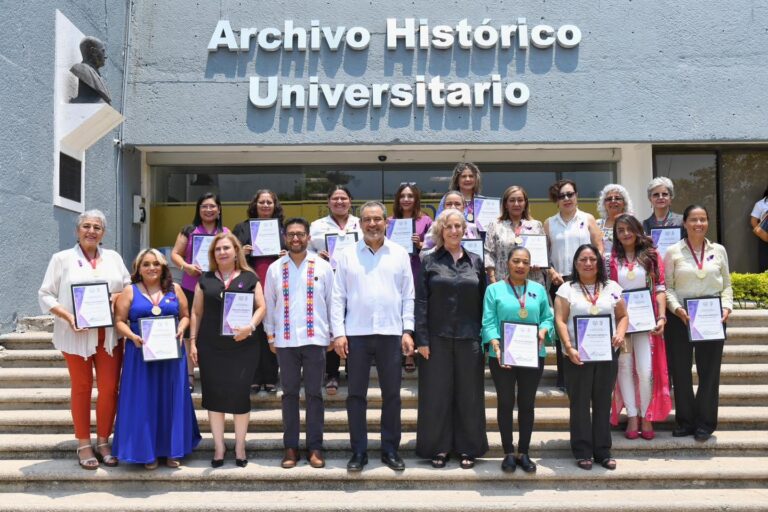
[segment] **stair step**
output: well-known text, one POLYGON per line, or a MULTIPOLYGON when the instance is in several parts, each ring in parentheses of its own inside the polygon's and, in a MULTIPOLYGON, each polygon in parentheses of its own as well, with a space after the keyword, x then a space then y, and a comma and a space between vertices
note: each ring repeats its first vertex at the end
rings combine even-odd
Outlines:
POLYGON ((735 309, 729 317, 728 324, 728 330, 732 327, 764 327, 768 325, 768 309, 735 309))
POLYGON ((29 332, 16 332, 0 335, 0 346, 4 346, 6 350, 24 349, 54 349, 52 341, 53 336, 53 332, 39 332, 31 331, 29 332))
MULTIPOLYGON (((8 388, 0 389, 0 410, 57 409, 68 409, 70 401, 70 389, 63 387, 53 387, 51 388, 8 388)), ((720 405, 768 405, 768 385, 725 384, 720 386, 720 405)), ((542 386, 537 390, 536 407, 568 407, 568 398, 564 392, 552 386, 542 386)), ((274 394, 268 394, 264 392, 251 396, 252 409, 277 409, 281 408, 282 390, 274 394)), ((418 401, 417 384, 409 381, 401 388, 401 399, 403 408, 416 408, 418 401)), ((335 396, 324 395, 325 407, 344 408, 347 395, 347 387, 342 385, 335 396)), ((486 383, 485 392, 485 404, 490 407, 497 405, 497 393, 492 383, 486 383)), ((369 388, 368 396, 369 404, 381 405, 381 390, 376 386, 369 388)), ((196 408, 201 408, 202 394, 198 391, 191 393, 196 408)), ((91 403, 95 403, 98 392, 94 387, 91 403)), ((300 402, 305 406, 303 389, 300 394, 300 402)))
MULTIPOLYGON (((737 510, 741 512, 764 511, 768 493, 764 488, 715 489, 697 488, 675 489, 603 489, 599 490, 559 489, 555 493, 548 489, 522 488, 509 484, 504 487, 481 485, 469 490, 442 489, 438 491, 430 489, 386 489, 380 490, 358 489, 352 496, 347 489, 320 489, 308 493, 302 490, 263 490, 239 489, 237 493, 219 490, 208 490, 145 492, 97 492, 77 490, 73 492, 50 491, 43 494, 23 493, 8 493, 3 495, 5 512, 67 511, 92 512, 132 510, 138 512, 161 510, 168 512, 209 512, 214 504, 216 510, 231 512, 247 511, 266 512, 283 512, 294 509, 342 512, 425 511, 438 509, 443 512, 490 511, 507 511, 513 508, 535 512, 615 512, 619 503, 631 503, 632 512, 667 512, 673 502, 675 512, 692 512, 704 510, 737 510)), ((515 473, 507 478, 516 484, 529 476, 515 473)))
MULTIPOLYGON (((674 438, 667 430, 658 430, 656 438, 652 441, 626 439, 622 431, 617 429, 612 432, 613 445, 612 450, 617 457, 663 456, 669 457, 716 454, 764 456, 768 451, 768 431, 763 430, 745 431, 718 430, 707 443, 696 442, 692 437, 674 438)), ((49 434, 39 434, 32 436, 0 433, 0 460, 6 459, 73 458, 78 443, 71 433, 49 434)), ((542 458, 563 457, 571 455, 567 431, 533 431, 530 450, 531 455, 542 458)), ((283 448, 282 432, 250 432, 247 437, 247 450, 250 458, 258 459, 282 456, 283 448)), ((349 435, 345 432, 325 432, 324 437, 324 449, 328 457, 342 458, 350 455, 349 435)), ((209 432, 204 432, 200 443, 189 459, 211 459, 214 447, 212 436, 209 432)), ((502 457, 504 453, 498 431, 488 430, 489 451, 486 457, 502 457)), ((416 444, 416 432, 403 432, 400 448, 401 454, 413 457, 416 444)), ((380 435, 372 431, 369 435, 369 449, 373 454, 380 449, 380 435)), ((228 432, 224 437, 230 450, 234 450, 234 435, 228 432)))
MULTIPOLYGON (((2 410, 0 414, 0 433, 22 432, 47 433, 59 433, 71 431, 72 425, 70 410, 2 410)), ((725 406, 719 408, 718 425, 721 430, 752 430, 764 427, 768 422, 768 407, 725 406)), ((537 408, 534 430, 568 430, 569 412, 566 408, 537 408)), ((270 409, 251 411, 249 431, 282 431, 283 424, 280 410, 270 409)), ((325 412, 325 432, 346 432, 348 428, 346 410, 337 408, 327 408, 325 412)), ((413 409, 403 409, 401 416, 404 431, 415 431, 417 411, 413 409)), ((370 430, 378 430, 381 410, 373 406, 368 412, 367 419, 370 430)), ((486 408, 487 430, 497 429, 496 408, 486 408)), ((197 419, 202 431, 208 431, 209 427, 207 412, 203 410, 196 410, 197 419)), ((657 423, 660 430, 668 430, 673 427, 674 410, 666 421, 657 423)), ((226 421, 228 430, 232 428, 232 419, 228 414, 226 421)), ((304 414, 302 410, 301 417, 303 422, 304 414)))
POLYGON ((221 491, 267 491, 279 486, 280 490, 319 490, 333 488, 349 491, 381 489, 438 490, 476 490, 479 485, 513 493, 511 487, 522 489, 571 489, 603 491, 606 487, 628 489, 712 489, 724 487, 766 488, 768 484, 768 457, 696 457, 671 459, 651 457, 618 459, 618 469, 610 472, 598 466, 590 472, 578 469, 572 457, 540 459, 536 475, 529 475, 520 471, 510 474, 501 471, 498 459, 480 459, 473 470, 461 470, 453 460, 445 470, 433 470, 426 461, 406 457, 406 471, 395 472, 383 465, 371 451, 370 462, 364 471, 356 474, 346 471, 346 458, 328 458, 323 470, 311 468, 303 460, 299 466, 289 471, 279 467, 279 458, 252 460, 246 468, 237 468, 229 459, 224 469, 212 470, 207 460, 191 460, 177 470, 162 468, 155 471, 145 471, 142 466, 125 464, 118 467, 88 471, 79 470, 74 460, 53 459, 5 460, 0 465, 0 492, 24 492, 33 484, 36 492, 69 490, 79 492, 85 487, 90 492, 106 491, 113 492, 118 487, 121 492, 198 491, 202 488, 221 491))
MULTIPOLYGON (((0 368, 0 389, 7 388, 68 387, 70 381, 66 368, 0 368)), ((729 363, 721 365, 721 384, 762 384, 768 381, 768 363, 749 364, 745 363, 729 363)), ((554 384, 556 371, 553 366, 547 366, 544 371, 540 385, 545 386, 554 384)), ((403 384, 407 385, 417 379, 417 372, 403 374, 403 384)), ((371 370, 371 386, 374 387, 378 385, 376 369, 371 370)), ((490 370, 486 369, 485 374, 486 382, 491 382, 490 370)), ((694 382, 698 382, 694 364, 692 371, 694 382)), ((199 369, 194 372, 199 376, 199 369)))

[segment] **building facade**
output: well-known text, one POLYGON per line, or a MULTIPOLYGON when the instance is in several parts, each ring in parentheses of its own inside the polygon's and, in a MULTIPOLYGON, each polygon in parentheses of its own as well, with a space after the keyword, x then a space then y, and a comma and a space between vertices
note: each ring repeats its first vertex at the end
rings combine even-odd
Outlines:
POLYGON ((455 161, 474 161, 483 170, 483 194, 498 197, 509 184, 522 184, 532 197, 534 217, 542 219, 554 211, 545 190, 557 177, 570 177, 580 185, 580 205, 593 212, 598 191, 607 183, 620 182, 631 192, 639 218, 651 213, 644 189, 653 176, 668 176, 676 182, 675 212, 694 202, 705 203, 713 217, 709 237, 727 245, 734 271, 756 270, 756 239, 749 233, 749 212, 768 184, 768 120, 766 113, 768 6, 745 0, 723 5, 684 0, 677 3, 528 1, 435 2, 285 2, 268 5, 244 1, 200 2, 135 0, 94 6, 86 2, 43 2, 1 9, 0 20, 12 44, 1 60, 0 91, 3 219, 15 244, 1 256, 9 275, 0 285, 0 330, 10 330, 18 317, 37 313, 35 288, 52 252, 73 245, 75 212, 54 205, 52 120, 55 13, 57 9, 84 33, 106 41, 109 62, 102 71, 125 122, 88 150, 83 175, 85 186, 83 207, 104 209, 110 222, 105 243, 130 259, 144 246, 169 247, 181 227, 192 220, 194 201, 201 192, 216 190, 225 202, 224 223, 231 226, 244 219, 247 202, 258 188, 275 189, 289 212, 315 218, 325 214, 325 192, 334 182, 349 185, 357 203, 370 199, 390 200, 399 182, 417 182, 430 206, 440 199, 455 161))

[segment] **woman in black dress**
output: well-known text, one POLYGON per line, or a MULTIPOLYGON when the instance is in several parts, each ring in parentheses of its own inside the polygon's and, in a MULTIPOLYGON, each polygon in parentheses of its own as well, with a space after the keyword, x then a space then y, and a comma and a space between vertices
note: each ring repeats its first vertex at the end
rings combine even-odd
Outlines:
POLYGON ((235 236, 230 233, 219 233, 213 241, 209 253, 210 271, 202 274, 195 290, 191 324, 191 351, 193 360, 199 365, 202 388, 202 407, 207 409, 215 447, 214 456, 211 462, 212 467, 222 467, 226 448, 224 442, 224 413, 230 413, 234 415, 235 438, 235 461, 239 467, 247 466, 245 443, 250 411, 250 385, 259 360, 258 340, 253 334, 265 315, 266 308, 262 287, 256 275, 247 264, 241 245, 235 236), (233 336, 221 335, 224 291, 254 293, 254 311, 248 325, 232 326, 233 336))

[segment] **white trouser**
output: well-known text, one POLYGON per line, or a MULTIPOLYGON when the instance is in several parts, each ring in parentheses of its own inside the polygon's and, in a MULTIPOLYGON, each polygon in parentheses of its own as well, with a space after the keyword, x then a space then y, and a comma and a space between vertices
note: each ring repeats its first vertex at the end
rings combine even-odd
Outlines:
POLYGON ((628 417, 640 416, 644 417, 652 396, 652 371, 650 341, 650 333, 636 333, 631 335, 632 352, 620 354, 619 360, 618 377, 619 388, 625 405, 628 417), (634 376, 634 372, 637 372, 641 406, 642 410, 638 411, 636 396, 636 388, 634 376))

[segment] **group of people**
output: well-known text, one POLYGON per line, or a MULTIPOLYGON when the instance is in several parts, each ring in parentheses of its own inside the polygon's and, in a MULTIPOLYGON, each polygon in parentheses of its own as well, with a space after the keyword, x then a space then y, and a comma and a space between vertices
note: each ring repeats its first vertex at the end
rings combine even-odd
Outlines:
POLYGON ((171 260, 184 273, 181 284, 173 284, 168 263, 157 249, 141 250, 129 272, 116 252, 99 247, 107 225, 103 213, 93 209, 78 217, 76 247, 54 254, 39 292, 41 309, 54 315, 54 343, 64 354, 72 381, 72 411, 80 465, 87 470, 124 461, 156 468, 161 460, 173 468, 199 444, 200 435, 190 393, 195 385, 193 367, 199 366, 203 408, 207 410, 214 443, 213 468, 225 464, 224 414, 234 415, 236 465, 247 466, 246 442, 252 391, 276 389, 279 369, 284 430, 284 469, 298 465, 300 428, 299 397, 303 381, 306 400, 306 458, 312 467, 323 467, 323 386, 330 396, 338 390, 340 361, 345 358, 348 383, 346 404, 352 453, 346 469, 359 472, 368 463, 367 400, 371 366, 375 364, 382 398, 381 461, 395 471, 406 468, 400 454, 402 369, 419 372, 416 454, 442 469, 454 455, 466 470, 488 450, 483 376, 487 361, 496 390, 498 423, 504 454, 502 470, 537 471, 529 455, 537 389, 543 373, 547 342, 556 345, 557 383, 569 396, 571 449, 580 469, 591 469, 593 462, 613 470, 610 426, 618 424, 620 410, 626 409, 626 438, 654 439, 653 422, 666 419, 671 409, 670 380, 674 384, 676 404, 674 435, 707 440, 717 427, 718 390, 723 341, 690 342, 685 298, 720 296, 724 323, 733 307, 726 249, 706 239, 709 212, 702 206, 690 205, 681 216, 670 211, 675 188, 669 178, 655 178, 647 187, 654 214, 642 222, 634 217, 628 192, 619 184, 606 185, 599 197, 600 220, 578 208, 577 183, 559 179, 549 190, 558 212, 541 223, 531 217, 528 195, 520 185, 504 190, 498 219, 481 231, 475 223, 474 200, 481 187, 481 171, 472 163, 459 163, 434 221, 421 210, 419 187, 403 182, 396 192, 392 217, 381 202, 368 201, 352 216, 352 195, 344 186, 335 186, 328 194, 329 215, 310 223, 302 218, 285 219, 276 194, 260 189, 248 206, 247 219, 229 232, 223 225, 218 196, 205 193, 197 202, 193 224, 180 231, 171 260), (114 328, 81 329, 75 320, 71 284, 107 282, 114 304, 114 328), (139 319, 160 315, 176 316, 180 358, 145 363, 139 319), (586 363, 576 344, 574 316, 609 316, 611 324, 611 360, 586 363), (539 365, 518 366, 502 357, 505 321, 536 325, 539 365), (627 334, 629 322, 623 290, 650 289, 656 323, 650 331, 627 334), (279 256, 254 255, 248 219, 278 218, 282 243, 279 256), (226 291, 250 293, 254 300, 248 324, 232 326, 232 334, 222 335, 223 300, 226 291), (412 254, 386 236, 389 219, 414 218, 412 254), (547 268, 533 264, 522 235, 546 235, 549 260, 547 268), (655 227, 680 227, 683 238, 661 255, 649 233, 655 227), (194 261, 193 235, 212 235, 206 272, 194 261), (90 437, 90 397, 94 367, 98 384, 96 446, 90 437), (325 240, 327 235, 353 238, 347 248, 330 254, 325 240), (484 239, 484 256, 465 250, 462 239, 484 239), (699 381, 695 396, 690 365, 695 354, 699 381), (513 443, 513 409, 518 405, 518 444, 513 443))

